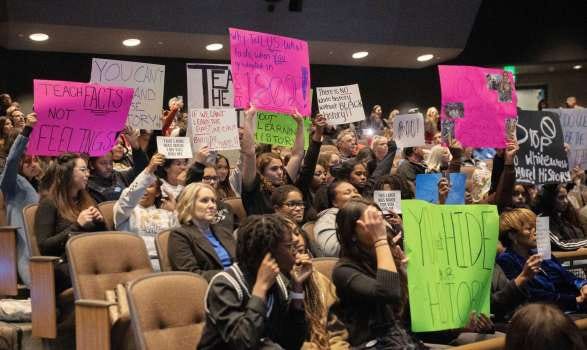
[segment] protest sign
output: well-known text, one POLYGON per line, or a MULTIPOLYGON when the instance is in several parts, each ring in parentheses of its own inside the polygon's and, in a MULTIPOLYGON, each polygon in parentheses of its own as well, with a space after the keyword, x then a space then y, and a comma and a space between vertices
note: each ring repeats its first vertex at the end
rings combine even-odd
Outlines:
POLYGON ((134 89, 134 93, 132 102, 128 117, 127 124, 136 129, 161 130, 161 115, 163 103, 164 80, 165 74, 165 66, 145 63, 114 60, 93 58, 92 63, 91 78, 91 82, 119 86, 126 86, 134 89))
MULTIPOLYGON (((270 144, 280 146, 293 147, 295 141, 297 129, 297 123, 291 116, 272 112, 257 112, 257 121, 255 135, 255 141, 258 143, 270 144)), ((312 122, 310 119, 304 118, 304 149, 308 150, 309 144, 309 136, 311 132, 312 122)))
POLYGON ((571 181, 567 157, 563 143, 563 134, 558 115, 552 112, 540 111, 528 111, 520 110, 518 114, 517 133, 517 137, 519 145, 519 150, 514 160, 516 175, 516 181, 524 183, 538 184, 555 183, 563 183, 571 181))
POLYGON ((217 108, 215 109, 194 109, 190 110, 189 119, 189 126, 191 133, 191 141, 193 152, 198 152, 201 147, 207 145, 211 151, 231 150, 240 148, 239 136, 238 131, 236 110, 225 108, 223 109, 217 108))
POLYGON ((187 78, 188 110, 196 108, 233 108, 233 81, 229 64, 217 64, 187 63, 186 68, 187 78))
POLYGON ((542 217, 538 216, 536 219, 536 234, 537 252, 542 256, 543 260, 551 259, 551 246, 549 224, 549 217, 542 217))
POLYGON ((439 65, 439 71, 442 99, 441 118, 443 123, 443 135, 455 136, 464 146, 475 147, 505 147, 505 119, 516 117, 517 98, 512 73, 498 69, 462 66, 449 66, 439 65))
POLYGON ((157 151, 163 155, 168 159, 189 159, 193 157, 193 156, 190 144, 190 137, 169 137, 157 136, 157 151))
MULTIPOLYGON (((416 177, 416 193, 415 195, 416 199, 420 199, 432 203, 438 203, 438 183, 443 176, 439 172, 434 174, 418 174, 416 177)), ((450 173, 449 178, 450 190, 445 204, 464 204, 466 200, 464 200, 466 180, 466 175, 462 173, 450 173)))
POLYGON ((569 168, 572 168, 578 165, 587 170, 587 109, 583 108, 569 109, 561 109, 545 109, 544 111, 552 112, 559 115, 564 137, 564 143, 569 144, 571 149, 568 154, 569 168))
POLYGON ((409 299, 412 330, 416 332, 422 332, 461 328, 468 323, 470 314, 473 310, 490 316, 490 298, 492 277, 499 229, 499 217, 495 205, 436 205, 417 200, 404 200, 402 203, 405 253, 409 259, 407 266, 409 299))
POLYGON ((297 109, 303 116, 310 116, 311 112, 310 94, 310 71, 308 45, 306 41, 270 34, 244 30, 229 27, 230 38, 231 68, 234 86, 234 108, 247 108, 251 103, 259 110, 272 111, 287 114, 293 113, 297 109))
POLYGON ((350 123, 363 120, 365 119, 365 115, 362 102, 358 84, 330 87, 316 87, 318 107, 321 114, 325 117, 328 124, 333 125, 350 123))
POLYGON ((401 214, 401 191, 391 191, 375 190, 373 196, 375 203, 378 204, 382 211, 383 210, 391 211, 397 214, 401 214))
POLYGON ((425 140, 424 119, 423 115, 419 113, 412 114, 398 115, 393 119, 393 138, 399 148, 421 146, 425 144, 425 140))
POLYGON ((31 134, 26 153, 33 155, 56 156, 65 152, 86 153, 92 156, 101 156, 111 150, 116 141, 118 132, 123 129, 127 118, 133 96, 133 88, 73 82, 42 80, 34 80, 34 108, 38 118, 38 123, 31 134))

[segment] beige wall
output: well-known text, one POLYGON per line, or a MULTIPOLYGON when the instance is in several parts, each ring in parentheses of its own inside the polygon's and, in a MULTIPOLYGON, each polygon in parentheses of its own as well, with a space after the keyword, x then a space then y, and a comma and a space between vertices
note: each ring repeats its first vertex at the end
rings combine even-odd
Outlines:
POLYGON ((549 107, 553 108, 560 107, 564 102, 568 96, 574 96, 578 99, 578 104, 587 108, 587 66, 578 71, 556 72, 541 74, 536 74, 518 75, 516 85, 520 87, 536 85, 547 85, 547 98, 549 107))

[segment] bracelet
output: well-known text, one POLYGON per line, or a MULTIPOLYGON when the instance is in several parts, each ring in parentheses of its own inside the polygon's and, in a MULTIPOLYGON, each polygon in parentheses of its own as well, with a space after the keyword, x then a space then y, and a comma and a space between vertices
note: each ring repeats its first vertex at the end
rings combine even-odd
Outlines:
POLYGON ((305 293, 303 292, 299 293, 291 291, 289 293, 289 298, 292 300, 303 300, 305 297, 305 293))
POLYGON ((388 246, 389 242, 388 244, 387 240, 379 240, 375 242, 374 247, 376 248, 382 246, 388 246))

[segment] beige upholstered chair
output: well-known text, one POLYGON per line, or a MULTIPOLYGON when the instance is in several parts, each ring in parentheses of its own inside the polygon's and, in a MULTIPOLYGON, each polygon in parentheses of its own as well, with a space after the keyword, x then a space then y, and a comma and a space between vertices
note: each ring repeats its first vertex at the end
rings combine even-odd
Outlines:
POLYGON ((128 313, 125 289, 120 286, 137 278, 152 273, 153 271, 144 241, 140 236, 130 233, 113 231, 105 232, 81 234, 71 238, 66 245, 66 251, 69 263, 75 298, 76 338, 77 349, 116 349, 127 348, 132 338, 129 327, 130 321, 128 313), (113 300, 107 300, 106 295, 108 291, 114 295, 113 290, 122 291, 123 295, 118 294, 117 306, 112 311, 113 300))
POLYGON ((195 349, 201 337, 205 321, 204 298, 207 287, 207 281, 201 276, 186 272, 164 272, 139 278, 128 285, 127 290, 131 313, 132 325, 135 336, 137 348, 141 350, 154 349, 162 350, 185 349, 195 349))
POLYGON ((158 255, 160 266, 162 272, 168 271, 172 271, 172 269, 168 255, 168 243, 171 230, 164 230, 156 235, 155 239, 155 243, 158 255))
POLYGON ((332 257, 322 257, 318 258, 314 258, 312 261, 314 268, 322 274, 331 280, 332 280, 332 273, 337 262, 338 262, 338 258, 332 257))
POLYGON ((108 201, 106 202, 98 203, 97 208, 101 213, 104 219, 105 225, 108 230, 115 230, 114 223, 114 215, 113 211, 114 205, 117 201, 108 201))

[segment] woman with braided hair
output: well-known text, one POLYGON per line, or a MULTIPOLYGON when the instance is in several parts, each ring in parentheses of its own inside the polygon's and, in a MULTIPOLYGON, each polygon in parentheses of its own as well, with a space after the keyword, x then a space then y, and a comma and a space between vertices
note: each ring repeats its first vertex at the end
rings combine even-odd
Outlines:
POLYGON ((290 223, 280 216, 272 214, 250 216, 240 225, 236 251, 236 263, 214 276, 210 282, 205 299, 206 323, 198 349, 300 349, 306 336, 307 327, 304 309, 304 285, 312 273, 312 264, 308 255, 299 253, 294 240, 290 223))

